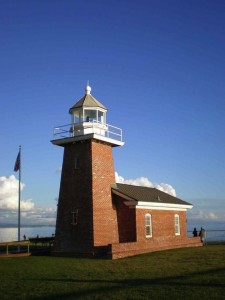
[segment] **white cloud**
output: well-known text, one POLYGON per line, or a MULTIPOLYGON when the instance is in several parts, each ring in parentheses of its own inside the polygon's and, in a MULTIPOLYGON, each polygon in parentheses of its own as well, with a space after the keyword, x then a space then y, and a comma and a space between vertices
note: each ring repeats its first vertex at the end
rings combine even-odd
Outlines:
POLYGON ((155 183, 151 182, 148 178, 144 177, 140 177, 135 179, 125 179, 116 172, 115 173, 116 182, 119 183, 129 184, 132 185, 149 187, 153 187, 164 192, 176 197, 176 192, 174 188, 171 185, 163 183, 155 183))
POLYGON ((219 217, 213 212, 209 212, 207 215, 207 218, 211 220, 218 220, 219 217))
POLYGON ((217 213, 212 211, 208 211, 204 209, 200 209, 202 210, 196 210, 190 211, 189 216, 190 214, 190 219, 195 220, 200 220, 211 221, 215 221, 219 220, 224 219, 224 214, 217 213))
POLYGON ((207 222, 224 222, 225 220, 225 199, 223 198, 197 198, 195 199, 189 199, 188 202, 190 201, 193 205, 193 209, 189 211, 188 210, 188 215, 189 219, 194 221, 199 220, 207 222))
MULTIPOLYGON (((0 178, 0 209, 15 210, 19 209, 18 208, 18 190, 19 182, 17 178, 13 175, 9 176, 10 177, 2 176, 0 178)), ((31 199, 21 199, 20 205, 21 209, 21 211, 27 211, 31 210, 34 206, 34 204, 31 199)), ((21 191, 25 188, 25 184, 21 182, 20 186, 21 190, 21 191)))
MULTIPOLYGON (((0 176, 0 211, 1 209, 0 222, 2 223, 13 224, 17 224, 18 214, 18 190, 19 182, 17 178, 13 175, 8 177, 4 176, 0 176)), ((36 206, 32 199, 21 199, 20 203, 21 213, 21 224, 30 224, 35 225, 33 224, 48 225, 46 224, 54 225, 55 223, 56 207, 40 207, 36 206)), ((25 183, 21 183, 20 187, 22 192, 25 187, 25 183)))

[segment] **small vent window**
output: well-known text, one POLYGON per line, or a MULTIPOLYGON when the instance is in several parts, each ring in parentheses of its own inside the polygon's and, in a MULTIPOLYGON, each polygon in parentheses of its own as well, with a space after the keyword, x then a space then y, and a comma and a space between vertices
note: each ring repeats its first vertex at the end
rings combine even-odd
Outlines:
POLYGON ((80 168, 80 161, 78 157, 76 155, 74 158, 74 168, 75 170, 80 168))
POLYGON ((76 226, 78 222, 78 209, 72 209, 71 213, 72 219, 71 225, 76 226))

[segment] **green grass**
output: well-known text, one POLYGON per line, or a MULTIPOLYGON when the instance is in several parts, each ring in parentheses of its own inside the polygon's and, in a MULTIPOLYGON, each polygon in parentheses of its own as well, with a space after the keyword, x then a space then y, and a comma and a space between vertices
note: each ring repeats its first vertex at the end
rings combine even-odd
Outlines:
POLYGON ((204 247, 181 249, 152 253, 113 261, 107 260, 102 260, 52 257, 48 256, 37 257, 9 258, 0 259, 0 272, 1 276, 0 289, 0 299, 112 299, 205 299, 225 299, 225 245, 204 247))

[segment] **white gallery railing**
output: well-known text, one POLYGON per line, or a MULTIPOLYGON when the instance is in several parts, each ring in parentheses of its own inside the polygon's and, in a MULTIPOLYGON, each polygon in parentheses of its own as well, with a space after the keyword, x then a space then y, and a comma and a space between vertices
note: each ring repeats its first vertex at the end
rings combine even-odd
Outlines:
POLYGON ((88 122, 74 123, 60 126, 54 127, 53 138, 53 140, 75 137, 75 136, 79 136, 87 134, 92 134, 92 133, 96 134, 112 139, 123 142, 122 141, 122 129, 119 128, 108 124, 102 123, 94 120, 90 122, 88 122))

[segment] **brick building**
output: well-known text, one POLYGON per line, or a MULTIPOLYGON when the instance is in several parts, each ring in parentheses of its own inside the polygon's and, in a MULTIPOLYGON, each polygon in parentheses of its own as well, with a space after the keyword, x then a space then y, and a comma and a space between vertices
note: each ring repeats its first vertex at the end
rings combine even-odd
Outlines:
POLYGON ((201 246, 199 237, 193 238, 187 238, 186 219, 186 211, 193 205, 156 189, 115 183, 115 175, 112 148, 124 145, 121 129, 110 125, 106 123, 107 108, 91 95, 91 88, 87 85, 85 94, 69 111, 72 118, 71 124, 55 128, 52 144, 64 147, 64 153, 58 207, 54 248, 54 255, 74 255, 78 256, 119 258, 159 250, 183 247, 201 246))

